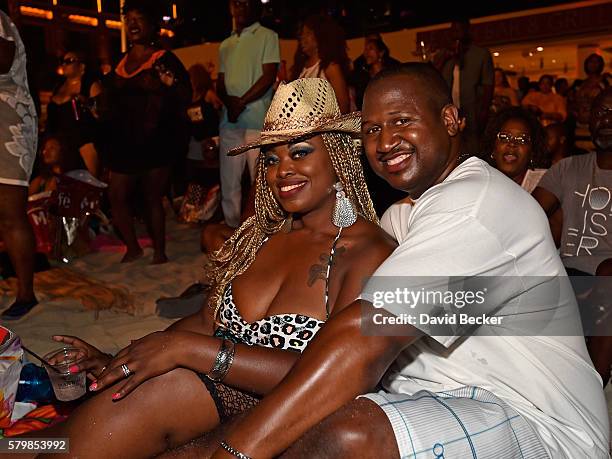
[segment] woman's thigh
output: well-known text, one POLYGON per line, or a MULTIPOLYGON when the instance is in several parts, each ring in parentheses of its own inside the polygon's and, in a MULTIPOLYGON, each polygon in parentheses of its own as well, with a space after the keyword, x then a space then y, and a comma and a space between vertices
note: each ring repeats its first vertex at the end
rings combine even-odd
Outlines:
POLYGON ((159 168, 151 169, 142 174, 142 178, 145 191, 145 198, 149 200, 160 200, 165 194, 167 192, 170 174, 171 171, 170 167, 161 167, 159 168))
POLYGON ((23 220, 27 221, 26 212, 27 206, 28 188, 24 186, 10 185, 0 183, 0 223, 10 224, 17 220, 21 222, 23 220))
POLYGON ((110 177, 109 192, 109 197, 111 201, 111 204, 119 202, 123 203, 128 201, 135 189, 137 179, 137 175, 119 173, 117 172, 112 172, 110 177))
POLYGON ((72 456, 81 458, 122 457, 136 458, 152 456, 185 443, 215 428, 220 423, 213 400, 200 379, 192 370, 176 369, 164 375, 148 380, 123 399, 117 402, 111 401, 111 396, 123 384, 120 382, 88 400, 72 413, 66 422, 44 432, 44 436, 65 437, 70 438, 70 451, 72 456))

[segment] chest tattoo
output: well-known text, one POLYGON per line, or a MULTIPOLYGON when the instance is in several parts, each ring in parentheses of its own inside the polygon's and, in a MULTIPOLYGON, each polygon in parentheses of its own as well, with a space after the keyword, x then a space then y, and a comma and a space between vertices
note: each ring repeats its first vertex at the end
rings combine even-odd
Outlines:
MULTIPOLYGON (((314 264, 310 266, 309 271, 307 285, 311 288, 318 279, 325 280, 327 271, 327 267, 330 259, 330 253, 324 253, 319 256, 319 262, 314 264)), ((346 251, 346 247, 342 246, 336 248, 333 261, 332 262, 332 267, 336 265, 339 257, 341 257, 346 251)))

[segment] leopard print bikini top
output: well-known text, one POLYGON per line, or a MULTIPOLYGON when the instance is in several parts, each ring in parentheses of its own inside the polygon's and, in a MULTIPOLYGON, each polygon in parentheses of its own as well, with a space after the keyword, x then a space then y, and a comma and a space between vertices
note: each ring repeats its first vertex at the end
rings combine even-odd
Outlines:
MULTIPOLYGON (((233 299, 231 282, 226 288, 223 295, 222 302, 217 319, 218 327, 215 332, 215 336, 226 338, 238 343, 263 346, 298 352, 303 352, 311 339, 316 335, 325 322, 311 317, 299 314, 280 314, 266 317, 251 323, 245 321, 238 310, 233 299)), ((329 297, 328 292, 330 272, 337 244, 343 228, 340 228, 333 242, 328 260, 325 281, 325 294, 326 318, 329 318, 329 297)))

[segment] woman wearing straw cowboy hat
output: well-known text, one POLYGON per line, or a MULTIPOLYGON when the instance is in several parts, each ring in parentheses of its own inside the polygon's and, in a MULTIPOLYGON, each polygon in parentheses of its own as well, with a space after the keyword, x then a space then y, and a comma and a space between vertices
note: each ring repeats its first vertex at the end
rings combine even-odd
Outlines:
POLYGON ((239 154, 251 148, 262 148, 258 160, 256 186, 256 213, 245 222, 212 258, 210 272, 213 287, 208 304, 199 314, 180 320, 165 331, 154 333, 134 342, 112 358, 74 337, 54 337, 59 341, 83 347, 89 358, 72 370, 86 369, 95 379, 90 390, 101 393, 81 405, 64 424, 48 431, 54 436, 70 436, 72 454, 81 457, 142 457, 155 455, 202 435, 230 417, 254 405, 286 375, 300 354, 329 317, 336 314, 357 297, 364 281, 396 246, 379 228, 360 165, 359 154, 352 137, 360 132, 360 114, 341 115, 331 85, 325 80, 309 77, 279 87, 268 111, 260 140, 229 152, 239 154), (181 413, 181 422, 176 422, 175 413, 181 413))

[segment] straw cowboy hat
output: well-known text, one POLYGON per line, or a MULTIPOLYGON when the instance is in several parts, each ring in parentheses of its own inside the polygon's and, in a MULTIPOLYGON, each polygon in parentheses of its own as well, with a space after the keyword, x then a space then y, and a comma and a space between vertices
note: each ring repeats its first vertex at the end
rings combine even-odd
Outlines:
POLYGON ((279 86, 267 111, 260 137, 258 140, 233 149, 228 152, 229 157, 252 149, 274 144, 286 143, 297 139, 324 132, 342 132, 357 136, 361 133, 361 117, 359 112, 355 112, 345 115, 341 115, 333 89, 330 83, 326 80, 318 78, 303 78, 279 86))

